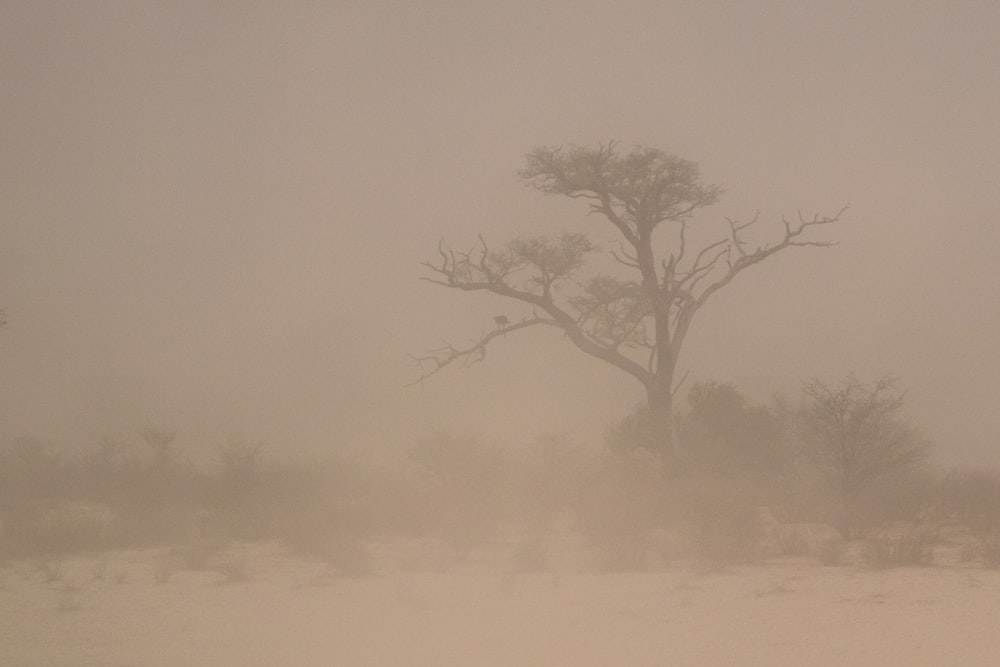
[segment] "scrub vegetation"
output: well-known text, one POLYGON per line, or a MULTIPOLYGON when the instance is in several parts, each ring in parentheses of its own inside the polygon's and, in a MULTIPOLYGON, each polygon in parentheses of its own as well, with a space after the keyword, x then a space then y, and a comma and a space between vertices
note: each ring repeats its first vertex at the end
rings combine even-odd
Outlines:
POLYGON ((145 547, 165 548, 160 578, 166 582, 177 569, 212 570, 235 582, 247 575, 239 559, 225 552, 234 543, 278 541, 294 553, 323 561, 342 574, 356 577, 387 570, 449 571, 479 563, 521 572, 573 569, 600 571, 648 570, 677 566, 710 569, 782 558, 806 558, 819 565, 852 564, 879 567, 935 564, 937 554, 959 553, 963 562, 996 568, 997 536, 1000 532, 1000 475, 982 470, 938 470, 925 462, 929 446, 902 414, 903 398, 891 378, 865 384, 852 376, 840 383, 807 382, 799 399, 754 403, 730 383, 695 382, 677 418, 679 467, 660 467, 645 406, 609 428, 604 448, 589 449, 560 436, 539 437, 527 447, 513 448, 471 435, 437 432, 420 437, 398 462, 378 465, 360 460, 290 462, 270 458, 265 447, 236 442, 218 449, 214 464, 200 467, 183 460, 169 431, 147 428, 132 442, 104 441, 76 455, 35 439, 19 438, 0 450, 0 554, 5 560, 34 559, 45 563, 74 553, 145 547))

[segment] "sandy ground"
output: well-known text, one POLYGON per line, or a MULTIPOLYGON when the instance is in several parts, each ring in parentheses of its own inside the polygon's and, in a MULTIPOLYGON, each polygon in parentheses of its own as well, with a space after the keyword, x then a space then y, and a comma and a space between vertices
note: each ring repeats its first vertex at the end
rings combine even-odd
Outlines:
POLYGON ((701 575, 685 568, 653 573, 603 574, 575 572, 525 574, 469 570, 446 573, 403 572, 356 578, 340 577, 325 565, 287 556, 277 547, 256 544, 225 558, 234 567, 200 571, 173 568, 159 551, 128 552, 80 557, 53 563, 11 563, 0 569, 0 665, 51 667, 66 665, 124 666, 431 665, 789 665, 813 667, 819 665, 1000 665, 1000 572, 959 566, 874 571, 852 567, 826 567, 795 559, 701 575))

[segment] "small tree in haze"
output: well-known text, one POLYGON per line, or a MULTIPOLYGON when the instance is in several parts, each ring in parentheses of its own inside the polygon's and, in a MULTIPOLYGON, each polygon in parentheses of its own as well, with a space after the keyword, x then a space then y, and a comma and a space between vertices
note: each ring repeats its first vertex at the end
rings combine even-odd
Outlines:
POLYGON ((715 293, 728 285, 740 272, 789 247, 832 245, 830 241, 808 239, 808 231, 837 221, 840 215, 783 222, 783 231, 770 243, 757 244, 748 240, 748 229, 757 222, 757 216, 743 223, 728 219, 714 239, 696 232, 693 217, 699 210, 718 202, 723 189, 703 182, 698 164, 655 148, 638 147, 624 155, 613 142, 595 147, 538 148, 527 155, 527 165, 518 173, 527 184, 547 194, 585 200, 591 213, 601 217, 618 239, 611 253, 620 271, 583 273, 588 257, 599 248, 594 240, 578 232, 516 239, 497 249, 490 249, 483 237, 469 251, 458 251, 441 241, 437 259, 424 264, 431 274, 424 279, 452 289, 492 293, 528 307, 520 320, 497 315, 494 328, 468 347, 448 344, 415 359, 421 367, 420 382, 454 362, 474 362, 484 358, 488 344, 499 336, 535 326, 559 328, 576 348, 634 378, 644 387, 649 414, 665 459, 674 455, 673 400, 678 359, 695 315, 715 293))
POLYGON ((800 429, 804 456, 825 473, 837 487, 844 503, 844 529, 853 536, 859 529, 859 498, 878 481, 909 470, 925 458, 927 450, 926 442, 901 414, 904 403, 904 394, 896 389, 896 378, 885 376, 871 384, 864 384, 852 375, 834 386, 815 379, 804 386, 805 401, 800 414, 800 429))

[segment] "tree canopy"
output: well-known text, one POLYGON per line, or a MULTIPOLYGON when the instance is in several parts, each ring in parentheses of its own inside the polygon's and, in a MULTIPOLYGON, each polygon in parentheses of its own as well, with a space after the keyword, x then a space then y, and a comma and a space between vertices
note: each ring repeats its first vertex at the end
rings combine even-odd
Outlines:
POLYGON ((590 254, 602 249, 592 238, 577 232, 519 238, 492 249, 481 234, 471 250, 456 250, 442 239, 436 259, 425 262, 425 281, 456 290, 487 292, 524 304, 528 312, 519 321, 497 318, 498 326, 470 345, 458 346, 449 343, 414 358, 421 370, 418 383, 453 363, 482 361, 489 343, 498 336, 535 326, 559 328, 577 349, 614 367, 642 383, 650 412, 661 426, 664 451, 672 449, 672 407, 678 359, 695 314, 715 294, 746 269, 790 247, 829 246, 834 242, 812 236, 811 231, 838 221, 845 209, 832 216, 799 217, 795 222, 782 218, 782 232, 772 242, 756 246, 747 239, 747 229, 759 222, 757 214, 743 223, 726 218, 715 240, 698 244, 690 238, 696 212, 719 201, 723 188, 703 182, 698 164, 659 149, 639 146, 625 153, 612 141, 595 147, 540 147, 529 153, 519 177, 542 193, 586 201, 589 214, 601 217, 616 231, 616 247, 606 248, 620 268, 619 272, 585 271, 590 254))
POLYGON ((870 384, 863 383, 852 374, 838 384, 830 384, 815 379, 808 382, 804 389, 806 400, 800 415, 800 429, 806 457, 829 475, 846 496, 853 496, 880 477, 906 469, 923 459, 927 450, 926 442, 901 416, 905 395, 896 389, 897 381, 893 376, 885 376, 870 384))

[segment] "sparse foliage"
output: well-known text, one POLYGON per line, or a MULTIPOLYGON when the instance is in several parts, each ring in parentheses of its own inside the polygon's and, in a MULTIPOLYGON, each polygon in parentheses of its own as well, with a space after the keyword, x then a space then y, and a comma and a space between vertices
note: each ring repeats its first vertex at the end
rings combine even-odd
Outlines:
POLYGON ((499 336, 536 325, 559 328, 577 349, 618 369, 642 383, 662 456, 669 458, 674 454, 673 399, 678 358, 694 317, 708 300, 744 270, 789 247, 832 245, 830 241, 811 239, 809 231, 838 221, 844 210, 833 216, 783 220, 783 233, 773 242, 757 246, 749 241, 747 230, 758 222, 757 215, 744 223, 727 219, 715 240, 700 244, 692 238, 693 214, 718 201, 723 189, 703 182, 698 164, 654 148, 638 147, 623 155, 613 142, 593 148, 573 146, 562 148, 540 147, 528 154, 520 176, 529 185, 547 194, 585 200, 593 213, 604 219, 618 238, 610 253, 622 269, 616 274, 597 272, 582 276, 589 255, 603 247, 581 233, 515 239, 499 249, 491 249, 481 235, 475 247, 462 252, 441 241, 436 260, 425 262, 429 282, 453 289, 491 293, 524 304, 528 314, 489 331, 473 343, 462 347, 447 343, 415 359, 421 370, 418 383, 455 362, 472 363, 484 359, 488 344, 499 336))
POLYGON ((765 534, 765 526, 758 508, 762 490, 751 484, 745 484, 716 477, 704 477, 688 480, 687 488, 676 489, 675 493, 683 500, 681 513, 701 567, 712 569, 728 565, 751 562, 762 556, 765 534))
POLYGON ((866 540, 862 554, 866 563, 875 568, 883 568, 909 566, 930 566, 933 561, 933 546, 938 538, 934 532, 924 528, 911 527, 893 532, 876 535, 866 540))
POLYGON ((980 533, 1000 532, 1000 474, 991 470, 958 469, 949 471, 938 484, 938 501, 939 510, 948 519, 957 521, 980 533))
POLYGON ((725 473, 737 471, 741 474, 780 471, 785 462, 785 428, 780 411, 763 404, 753 404, 731 384, 709 381, 694 384, 688 392, 688 408, 680 420, 680 444, 686 460, 707 472, 725 473))
POLYGON ((409 453, 409 460, 425 482, 426 498, 432 519, 431 529, 446 540, 460 556, 487 539, 513 504, 512 487, 507 457, 500 451, 474 437, 454 435, 446 432, 437 432, 421 438, 409 453))
POLYGON ((821 564, 827 566, 834 566, 842 564, 847 546, 846 542, 841 538, 824 540, 820 545, 818 550, 817 555, 821 564))
POLYGON ((975 547, 975 553, 983 567, 991 569, 1000 569, 1000 535, 994 533, 993 535, 979 538, 975 547))
POLYGON ((607 434, 606 439, 607 445, 611 451, 621 455, 628 455, 640 452, 656 452, 661 445, 659 438, 659 430, 647 405, 641 405, 612 425, 607 434))
POLYGON ((813 379, 804 388, 806 400, 800 414, 800 432, 805 457, 829 476, 841 493, 845 504, 845 529, 856 530, 858 526, 858 499, 874 482, 912 467, 925 457, 927 446, 925 441, 915 429, 903 419, 901 412, 904 404, 904 395, 896 389, 896 378, 886 376, 869 385, 851 375, 837 386, 813 379))

